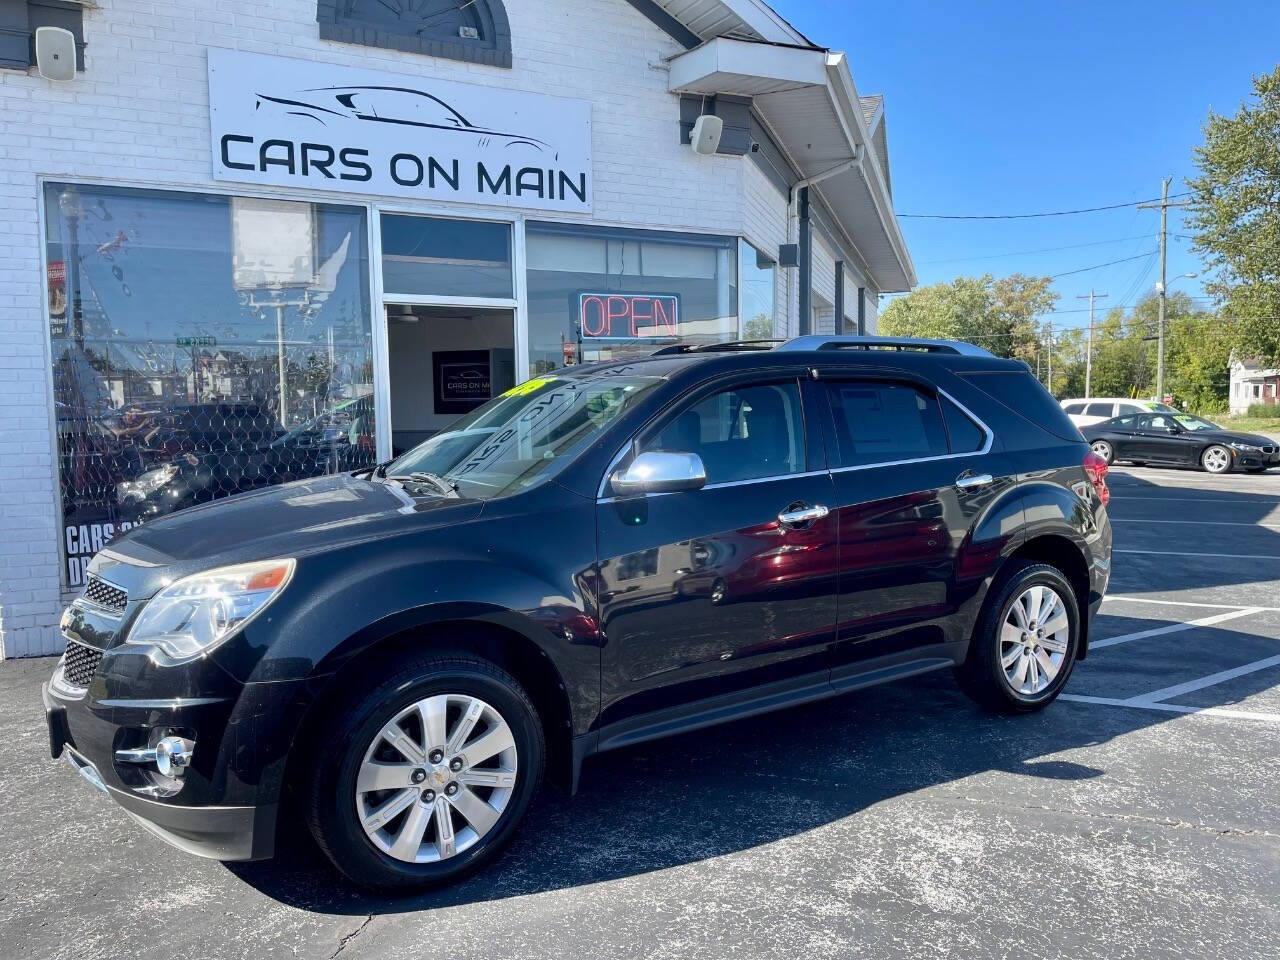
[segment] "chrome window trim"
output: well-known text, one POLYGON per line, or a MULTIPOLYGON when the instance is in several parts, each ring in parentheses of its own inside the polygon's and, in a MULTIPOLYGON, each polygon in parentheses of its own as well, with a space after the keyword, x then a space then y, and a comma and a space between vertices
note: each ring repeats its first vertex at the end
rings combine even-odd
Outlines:
POLYGON ((829 476, 831 471, 824 469, 731 481, 725 481, 706 484, 697 490, 677 491, 638 494, 630 496, 613 496, 598 498, 597 502, 603 504, 626 501, 644 498, 669 496, 682 493, 696 493, 704 491, 786 480, 824 476, 829 476))

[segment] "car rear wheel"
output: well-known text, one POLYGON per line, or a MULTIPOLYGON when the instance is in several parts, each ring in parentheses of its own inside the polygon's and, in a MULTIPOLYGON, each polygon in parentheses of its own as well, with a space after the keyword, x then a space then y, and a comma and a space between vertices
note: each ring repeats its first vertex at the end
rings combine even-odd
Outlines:
POLYGON ((966 662, 955 671, 963 689, 984 706, 1002 712, 1029 712, 1040 709, 1057 697, 1074 667, 1080 637, 1080 614, 1075 592, 1063 573, 1051 565, 1021 560, 997 581, 979 618, 966 662))
POLYGON ((1230 469, 1231 463, 1231 453, 1226 447, 1219 445, 1213 445, 1204 450, 1200 459, 1201 465, 1205 471, 1214 474, 1224 473, 1230 469))
POLYGON ((1091 445, 1091 450, 1110 466, 1114 461, 1114 451, 1111 444, 1104 440, 1095 440, 1091 445))
POLYGON ((542 773, 545 751, 544 732, 532 701, 514 678, 489 662, 461 655, 418 660, 351 700, 315 757, 307 798, 307 822, 320 847, 339 870, 358 884, 385 889, 426 887, 454 881, 485 863, 508 841, 525 812, 542 773))

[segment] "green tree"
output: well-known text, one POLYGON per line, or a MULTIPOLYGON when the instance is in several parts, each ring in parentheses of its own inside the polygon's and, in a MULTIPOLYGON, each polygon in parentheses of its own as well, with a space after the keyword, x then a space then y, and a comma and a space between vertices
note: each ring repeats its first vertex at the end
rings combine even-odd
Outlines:
POLYGON ((1195 233, 1193 249, 1202 254, 1215 275, 1206 288, 1223 303, 1232 321, 1235 344, 1240 352, 1280 361, 1280 65, 1271 72, 1253 78, 1255 102, 1243 103, 1232 117, 1211 112, 1204 127, 1205 143, 1194 152, 1200 175, 1187 181, 1191 192, 1188 225, 1195 233))
POLYGON ((1050 278, 1015 274, 998 279, 988 274, 979 277, 960 277, 950 283, 940 283, 920 288, 891 302, 880 315, 879 328, 883 335, 966 340, 984 347, 1001 356, 1016 357, 1034 363, 1042 328, 1037 318, 1053 309, 1059 296, 1049 288, 1050 278))

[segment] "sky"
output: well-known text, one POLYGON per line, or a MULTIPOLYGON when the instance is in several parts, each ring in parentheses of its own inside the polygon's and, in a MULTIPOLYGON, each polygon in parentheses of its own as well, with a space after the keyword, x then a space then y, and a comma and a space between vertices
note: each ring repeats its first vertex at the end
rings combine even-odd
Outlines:
MULTIPOLYGON (((1251 77, 1280 63, 1280 2, 1276 0, 1045 2, 1041 0, 885 0, 853 3, 846 0, 772 0, 774 8, 817 44, 846 52, 859 94, 884 94, 895 209, 900 214, 1005 214, 1064 210, 1158 199, 1162 177, 1173 176, 1170 194, 1184 192, 1183 179, 1195 173, 1193 152, 1210 109, 1232 115, 1252 92, 1251 77)), ((1060 297, 1054 328, 1085 325, 1090 288, 1109 297, 1097 300, 1098 311, 1134 304, 1158 280, 1159 211, 1130 208, 1073 216, 999 221, 900 219, 921 286, 969 275, 1021 273, 1055 275, 1117 260, 1123 263, 1060 277, 1053 284, 1060 297)), ((1172 280, 1180 274, 1204 271, 1186 238, 1180 211, 1169 211, 1168 289, 1202 297, 1201 280, 1172 280)))

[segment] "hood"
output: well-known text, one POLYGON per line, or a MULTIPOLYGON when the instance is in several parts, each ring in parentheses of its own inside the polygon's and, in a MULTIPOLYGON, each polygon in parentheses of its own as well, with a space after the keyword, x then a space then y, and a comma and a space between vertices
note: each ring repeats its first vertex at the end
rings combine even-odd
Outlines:
POLYGON ((184 510, 143 523, 118 537, 93 561, 92 571, 114 582, 143 579, 137 570, 110 570, 123 562, 128 566, 157 569, 157 577, 173 578, 223 565, 277 557, 297 557, 369 539, 387 537, 475 519, 484 507, 482 501, 410 494, 398 484, 338 474, 275 486, 184 510))
POLYGON ((1247 444, 1260 447, 1269 447, 1276 446, 1279 441, 1265 436, 1225 430, 1218 430, 1214 431, 1195 431, 1195 436, 1229 443, 1234 442, 1247 444))

